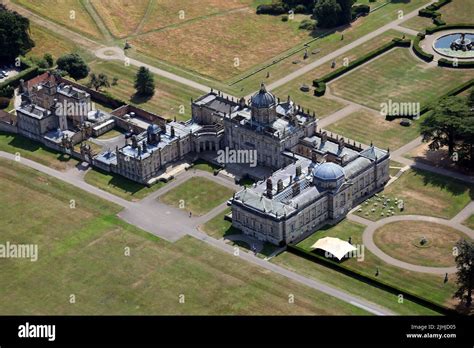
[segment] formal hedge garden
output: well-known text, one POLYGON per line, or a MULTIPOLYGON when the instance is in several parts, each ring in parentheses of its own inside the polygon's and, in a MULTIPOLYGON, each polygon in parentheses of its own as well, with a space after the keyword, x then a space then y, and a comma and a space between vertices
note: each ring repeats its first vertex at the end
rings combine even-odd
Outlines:
POLYGON ((326 84, 331 81, 340 76, 367 62, 384 53, 396 47, 410 47, 411 43, 411 39, 406 39, 394 38, 392 41, 384 45, 353 61, 346 66, 340 68, 320 78, 313 80, 313 86, 315 87, 314 94, 316 96, 324 96, 326 89, 326 84))
POLYGON ((431 5, 419 11, 419 16, 433 19, 433 23, 438 26, 441 26, 446 24, 441 18, 441 13, 437 12, 440 8, 451 2, 453 0, 439 0, 438 2, 431 5))

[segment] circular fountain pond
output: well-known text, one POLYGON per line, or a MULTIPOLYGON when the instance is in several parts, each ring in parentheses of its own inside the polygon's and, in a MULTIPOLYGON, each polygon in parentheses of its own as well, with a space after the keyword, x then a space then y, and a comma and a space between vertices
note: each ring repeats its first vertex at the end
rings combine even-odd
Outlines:
POLYGON ((444 56, 453 58, 464 59, 474 59, 474 33, 452 33, 440 37, 433 42, 433 49, 438 53, 444 56))

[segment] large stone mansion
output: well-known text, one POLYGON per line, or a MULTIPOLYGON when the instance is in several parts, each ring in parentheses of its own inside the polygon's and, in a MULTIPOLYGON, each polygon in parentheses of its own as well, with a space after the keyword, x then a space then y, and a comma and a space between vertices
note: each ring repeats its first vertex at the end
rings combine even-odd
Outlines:
POLYGON ((289 98, 283 101, 279 100, 262 85, 259 91, 248 100, 225 97, 222 93, 213 91, 192 102, 192 118, 186 122, 171 121, 131 105, 122 105, 109 112, 87 108, 93 98, 101 98, 100 94, 85 87, 49 73, 45 73, 27 82, 22 81, 20 88, 22 102, 16 109, 16 123, 7 124, 0 122, 0 127, 40 142, 53 149, 74 155, 105 171, 118 174, 142 184, 152 184, 168 165, 189 155, 194 158, 224 149, 255 152, 258 166, 269 168, 273 174, 269 177, 255 177, 257 183, 236 193, 232 200, 232 220, 235 227, 257 239, 275 244, 287 244, 301 239, 321 226, 342 219, 350 209, 367 197, 382 189, 389 179, 389 152, 372 146, 365 149, 338 136, 332 136, 317 128, 317 115, 304 110, 289 98), (85 140, 100 136, 113 128, 120 128, 134 135, 121 145, 95 154, 85 140), (72 112, 64 112, 67 105, 79 106, 72 112))

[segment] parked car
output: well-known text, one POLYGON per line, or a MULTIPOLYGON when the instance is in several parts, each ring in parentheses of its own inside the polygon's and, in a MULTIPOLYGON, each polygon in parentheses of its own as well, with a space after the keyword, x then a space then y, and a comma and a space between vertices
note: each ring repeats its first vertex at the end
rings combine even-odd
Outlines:
POLYGON ((2 72, 1 70, 1 74, 4 76, 2 77, 8 77, 9 76, 8 72, 7 72, 3 70, 2 72))

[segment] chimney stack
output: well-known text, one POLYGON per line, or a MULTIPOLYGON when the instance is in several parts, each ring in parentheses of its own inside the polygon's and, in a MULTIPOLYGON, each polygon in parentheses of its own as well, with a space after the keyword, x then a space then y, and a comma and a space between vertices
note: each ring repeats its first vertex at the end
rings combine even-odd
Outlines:
POLYGON ((266 181, 266 192, 267 198, 272 199, 273 197, 273 184, 271 178, 268 178, 266 181))

